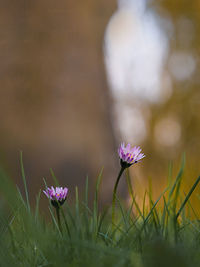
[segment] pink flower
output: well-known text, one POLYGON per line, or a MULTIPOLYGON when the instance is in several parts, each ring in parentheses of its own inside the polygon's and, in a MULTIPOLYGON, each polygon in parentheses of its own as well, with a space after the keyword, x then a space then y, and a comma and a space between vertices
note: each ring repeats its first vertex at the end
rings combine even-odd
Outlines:
POLYGON ((133 164, 138 162, 143 158, 146 156, 142 153, 140 152, 142 151, 140 147, 138 146, 137 148, 136 146, 132 148, 130 144, 126 144, 128 145, 126 147, 124 143, 122 143, 119 148, 118 150, 118 154, 121 161, 121 166, 125 168, 129 167, 133 164))
POLYGON ((58 206, 63 204, 65 202, 68 191, 68 188, 58 187, 54 188, 52 185, 50 189, 49 187, 45 190, 43 190, 44 194, 50 199, 52 204, 54 207, 58 207, 58 206))

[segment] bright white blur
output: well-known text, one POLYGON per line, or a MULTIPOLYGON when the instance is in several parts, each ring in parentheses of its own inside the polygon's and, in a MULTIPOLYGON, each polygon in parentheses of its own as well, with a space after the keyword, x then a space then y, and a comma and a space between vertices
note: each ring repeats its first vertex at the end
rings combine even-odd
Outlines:
POLYGON ((160 28, 158 19, 152 10, 146 10, 146 1, 142 0, 138 1, 134 0, 119 0, 118 9, 111 18, 106 30, 105 37, 105 60, 107 71, 108 81, 110 85, 111 93, 114 99, 115 106, 113 111, 114 115, 114 123, 121 138, 128 142, 140 143, 144 140, 147 134, 147 123, 146 118, 143 113, 142 104, 154 103, 164 101, 170 97, 171 93, 171 84, 169 76, 164 70, 168 53, 168 41, 162 29, 160 28))
MULTIPOLYGON (((161 104, 167 101, 172 95, 172 80, 180 82, 190 79, 195 72, 196 68, 196 59, 187 48, 194 39, 194 25, 188 18, 182 17, 178 20, 176 29, 178 41, 184 44, 185 49, 171 52, 170 49, 169 39, 173 39, 174 31, 173 24, 169 17, 161 18, 151 9, 146 5, 152 0, 118 0, 118 8, 109 21, 105 34, 105 63, 107 71, 107 76, 114 104, 113 111, 113 123, 119 139, 136 144, 143 142, 148 134, 148 125, 151 118, 151 111, 150 106, 153 104, 161 104)), ((167 113, 161 124, 155 125, 154 131, 157 143, 162 146, 174 146, 181 138, 181 126, 177 123, 170 123, 167 113), (173 131, 169 134, 169 126, 173 127, 173 131)))

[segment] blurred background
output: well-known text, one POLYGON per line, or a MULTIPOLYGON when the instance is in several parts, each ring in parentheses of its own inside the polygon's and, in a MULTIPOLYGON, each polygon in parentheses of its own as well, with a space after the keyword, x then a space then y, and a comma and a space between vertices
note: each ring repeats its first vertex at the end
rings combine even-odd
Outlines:
MULTIPOLYGON (((200 78, 199 72, 200 36, 200 0, 170 0, 108 0, 87 0, 78 2, 70 0, 35 0, 25 2, 21 0, 0 0, 0 70, 1 76, 0 99, 0 159, 1 165, 17 184, 21 186, 19 158, 19 150, 23 151, 24 164, 32 201, 39 189, 44 187, 43 176, 51 186, 52 181, 49 169, 53 169, 61 184, 68 187, 73 194, 76 184, 82 191, 87 174, 92 188, 100 170, 104 165, 102 200, 105 204, 111 200, 112 190, 119 168, 117 148, 122 141, 141 146, 146 156, 142 162, 129 168, 135 192, 140 198, 148 187, 148 180, 151 179, 155 198, 166 185, 169 162, 174 161, 173 175, 177 173, 182 154, 186 151, 186 169, 184 179, 184 189, 186 193, 200 172, 199 156, 200 146, 200 78)), ((122 197, 128 199, 125 178, 120 183, 119 190, 122 197)))

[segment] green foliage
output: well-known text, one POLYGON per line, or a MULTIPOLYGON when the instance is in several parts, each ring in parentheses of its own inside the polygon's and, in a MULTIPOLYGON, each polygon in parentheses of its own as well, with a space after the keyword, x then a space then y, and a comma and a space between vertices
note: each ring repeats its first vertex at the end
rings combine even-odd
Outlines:
MULTIPOLYGON (((149 190, 145 192, 142 205, 137 202, 135 193, 133 191, 130 178, 127 171, 127 181, 131 202, 129 207, 123 205, 120 199, 116 197, 118 209, 116 209, 116 219, 113 227, 112 223, 111 208, 100 211, 98 206, 99 190, 102 178, 103 169, 97 180, 92 209, 88 206, 88 177, 86 181, 84 199, 80 199, 77 187, 75 191, 75 204, 70 207, 66 200, 60 211, 61 227, 58 225, 55 208, 50 205, 45 211, 51 214, 52 222, 48 221, 39 214, 39 206, 41 190, 37 196, 35 208, 31 208, 28 199, 28 193, 21 154, 22 177, 25 189, 25 200, 20 192, 1 170, 0 175, 0 193, 2 197, 2 204, 0 208, 0 266, 116 266, 154 267, 159 266, 200 266, 200 222, 189 200, 200 180, 199 176, 187 194, 181 194, 181 183, 185 161, 184 157, 178 174, 174 181, 170 178, 169 185, 154 202, 150 184, 149 190), (190 214, 195 214, 193 220, 190 214)), ((58 181, 51 169, 52 178, 58 186, 58 181)), ((171 176, 171 170, 168 175, 171 176)))

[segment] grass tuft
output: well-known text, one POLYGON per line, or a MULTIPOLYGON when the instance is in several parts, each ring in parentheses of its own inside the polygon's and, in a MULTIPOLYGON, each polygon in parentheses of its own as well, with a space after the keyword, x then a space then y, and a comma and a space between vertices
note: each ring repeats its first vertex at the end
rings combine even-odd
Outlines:
MULTIPOLYGON (((100 185, 102 181, 103 168, 98 176, 95 189, 93 203, 88 203, 88 195, 89 179, 86 177, 85 192, 82 199, 79 194, 78 188, 75 189, 75 205, 69 205, 66 201, 60 209, 60 222, 56 221, 56 209, 47 201, 46 213, 50 213, 52 221, 49 221, 40 214, 40 208, 41 189, 36 197, 35 207, 30 207, 28 191, 22 157, 20 152, 20 164, 25 193, 25 198, 8 177, 0 170, 0 190, 2 203, 0 207, 0 266, 96 266, 133 266, 137 267, 182 266, 200 266, 200 220, 191 203, 190 198, 200 183, 200 175, 196 180, 186 195, 181 189, 181 184, 185 163, 185 157, 183 157, 180 169, 174 180, 172 174, 172 163, 169 168, 168 186, 154 202, 150 181, 149 191, 145 191, 142 205, 137 202, 136 193, 133 189, 127 169, 126 176, 131 205, 127 205, 116 195, 117 207, 115 211, 115 219, 112 223, 112 206, 99 210, 100 185)), ((59 183, 51 169, 52 178, 58 187, 59 183)), ((44 179, 44 187, 48 187, 44 179)))

